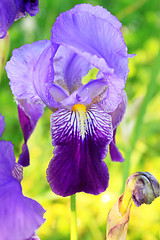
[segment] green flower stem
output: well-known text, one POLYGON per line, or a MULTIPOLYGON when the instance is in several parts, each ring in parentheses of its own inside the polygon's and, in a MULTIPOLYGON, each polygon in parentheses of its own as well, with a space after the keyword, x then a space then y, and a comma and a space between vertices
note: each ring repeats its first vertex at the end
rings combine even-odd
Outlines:
POLYGON ((148 86, 147 91, 145 96, 138 114, 136 123, 132 134, 131 141, 131 146, 126 152, 125 157, 125 161, 123 164, 123 179, 122 192, 124 191, 126 179, 128 178, 129 174, 130 166, 130 162, 131 156, 136 144, 139 137, 141 128, 143 123, 144 116, 146 112, 147 108, 148 105, 153 96, 155 90, 157 86, 156 82, 158 75, 159 71, 160 55, 160 50, 159 53, 157 57, 153 63, 152 70, 151 78, 149 83, 148 86))
POLYGON ((70 240, 76 240, 78 239, 77 234, 77 221, 76 206, 76 194, 75 194, 71 196, 71 229, 70 236, 70 240))

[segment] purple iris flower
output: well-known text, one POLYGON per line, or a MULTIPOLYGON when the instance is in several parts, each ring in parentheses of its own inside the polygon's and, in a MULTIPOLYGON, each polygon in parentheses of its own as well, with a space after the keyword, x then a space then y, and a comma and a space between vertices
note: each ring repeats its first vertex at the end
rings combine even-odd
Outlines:
POLYGON ((115 135, 116 129, 124 114, 127 102, 126 94, 124 90, 125 84, 129 70, 128 67, 128 58, 134 56, 127 53, 127 48, 120 30, 122 26, 118 19, 105 9, 99 6, 94 7, 89 4, 79 4, 69 11, 60 14, 52 28, 50 41, 46 40, 36 42, 31 44, 27 44, 13 51, 13 55, 11 59, 7 64, 6 69, 10 82, 10 86, 18 104, 19 116, 24 138, 23 152, 19 161, 24 166, 29 165, 29 158, 27 145, 27 141, 34 129, 38 120, 42 116, 45 105, 52 110, 51 119, 51 131, 52 143, 54 147, 54 156, 49 165, 47 172, 47 178, 53 192, 64 197, 82 191, 96 195, 104 191, 108 187, 109 175, 106 163, 102 160, 106 157, 109 144, 110 148, 111 157, 113 161, 122 161, 124 160, 115 143, 115 135), (82 78, 93 68, 98 69, 98 73, 95 79, 91 79, 88 83, 82 85, 82 78), (24 161, 24 157, 28 156, 28 161, 24 161))
MULTIPOLYGON (((31 240, 38 239, 34 235, 35 230, 40 227, 40 225, 44 222, 43 215, 45 211, 38 202, 26 197, 22 193, 21 181, 23 178, 23 167, 19 164, 15 162, 15 158, 13 150, 13 146, 11 142, 7 142, 2 140, 0 142, 0 209, 1 207, 0 214, 0 239, 7 240, 27 240, 27 239, 31 240)), ((4 118, 0 115, 0 138, 4 128, 4 118)))
POLYGON ((7 32, 7 29, 12 25, 14 21, 22 17, 26 17, 27 13, 29 13, 31 17, 37 14, 39 10, 39 1, 37 0, 1 0, 0 3, 0 38, 4 38, 7 32))

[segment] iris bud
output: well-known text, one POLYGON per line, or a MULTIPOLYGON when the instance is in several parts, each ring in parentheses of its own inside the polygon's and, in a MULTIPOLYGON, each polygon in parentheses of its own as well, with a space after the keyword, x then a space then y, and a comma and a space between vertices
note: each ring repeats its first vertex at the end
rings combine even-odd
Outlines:
POLYGON ((154 199, 158 197, 160 193, 159 188, 159 183, 155 177, 151 174, 148 172, 138 172, 136 173, 131 175, 128 179, 128 181, 133 181, 131 180, 135 178, 136 180, 132 194, 132 198, 136 206, 140 207, 139 206, 144 203, 147 204, 151 204, 154 199))

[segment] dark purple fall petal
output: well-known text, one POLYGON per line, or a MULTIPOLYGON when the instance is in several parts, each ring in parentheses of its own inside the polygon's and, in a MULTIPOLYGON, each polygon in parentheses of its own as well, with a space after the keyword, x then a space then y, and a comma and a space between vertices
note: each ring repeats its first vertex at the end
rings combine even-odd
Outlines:
POLYGON ((112 162, 113 161, 117 161, 121 162, 125 160, 124 159, 121 154, 116 145, 115 138, 116 133, 116 129, 122 120, 124 116, 126 110, 127 104, 127 96, 125 91, 123 91, 122 94, 122 98, 121 103, 120 103, 115 111, 111 113, 110 114, 112 118, 113 133, 113 139, 109 146, 110 154, 112 162))
POLYGON ((22 152, 20 156, 19 155, 19 160, 18 162, 23 166, 28 166, 29 164, 29 153, 27 145, 27 142, 35 127, 39 118, 43 115, 43 111, 44 107, 42 104, 34 103, 36 104, 28 103, 27 100, 19 100, 18 103, 18 109, 19 119, 23 134, 24 138, 24 143, 22 148, 22 152))
POLYGON ((55 147, 53 159, 51 161, 47 170, 47 178, 53 191, 57 194, 63 196, 73 195, 74 193, 83 191, 87 193, 98 194, 104 191, 108 187, 109 175, 106 164, 102 160, 107 152, 107 146, 112 139, 111 119, 109 115, 95 106, 93 106, 86 111, 86 120, 81 121, 77 112, 72 112, 65 109, 61 109, 51 115, 51 127, 52 143, 55 147))
POLYGON ((124 159, 117 146, 116 145, 115 139, 116 129, 113 131, 113 139, 109 145, 109 149, 112 162, 113 161, 123 162, 124 160, 124 159))

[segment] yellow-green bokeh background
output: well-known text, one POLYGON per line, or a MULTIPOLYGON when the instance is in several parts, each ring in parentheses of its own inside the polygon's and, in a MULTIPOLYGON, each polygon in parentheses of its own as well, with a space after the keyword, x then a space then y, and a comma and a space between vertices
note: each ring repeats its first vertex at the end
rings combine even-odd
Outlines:
MULTIPOLYGON (((8 59, 10 58, 12 50, 19 47, 24 44, 43 39, 50 39, 50 31, 55 19, 60 12, 68 10, 78 3, 89 3, 102 5, 119 18, 123 25, 122 30, 126 44, 128 47, 128 52, 137 54, 129 63, 130 71, 126 86, 126 90, 128 97, 128 105, 126 114, 123 121, 119 127, 117 133, 117 143, 125 158, 130 154, 127 162, 121 163, 111 162, 109 154, 105 160, 109 169, 110 177, 109 187, 105 192, 98 196, 94 196, 83 193, 77 194, 78 235, 81 240, 105 240, 106 221, 108 212, 120 195, 122 190, 123 183, 126 178, 127 170, 130 174, 136 171, 150 171, 160 182, 160 96, 159 92, 160 88, 160 74, 157 69, 160 68, 159 54, 160 46, 160 0, 107 0, 95 1, 47 0, 40 0, 40 12, 33 18, 29 17, 16 21, 9 31, 10 39, 10 49, 8 59), (135 128, 135 125, 142 109, 141 120, 138 122, 139 126, 135 128), (147 99, 146 96, 152 86, 152 89, 147 99)), ((46 210, 45 216, 46 220, 45 224, 38 230, 38 234, 41 240, 62 240, 69 239, 70 225, 70 201, 69 197, 65 198, 59 197, 52 193, 46 179, 46 169, 52 156, 53 148, 51 143, 50 130, 50 110, 46 109, 44 116, 38 123, 36 128, 29 141, 29 146, 31 157, 31 165, 24 170, 23 190, 24 194, 35 199, 41 203, 46 210)), ((132 208, 127 240, 160 240, 160 198, 158 198, 150 205, 144 205, 138 208, 134 206, 132 208)), ((4 71, 0 81, 0 112, 5 117, 6 127, 5 131, 3 135, 3 139, 13 142, 15 153, 17 158, 20 153, 23 140, 18 120, 16 104, 8 84, 9 81, 4 71)))

